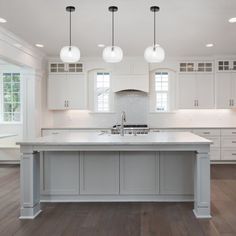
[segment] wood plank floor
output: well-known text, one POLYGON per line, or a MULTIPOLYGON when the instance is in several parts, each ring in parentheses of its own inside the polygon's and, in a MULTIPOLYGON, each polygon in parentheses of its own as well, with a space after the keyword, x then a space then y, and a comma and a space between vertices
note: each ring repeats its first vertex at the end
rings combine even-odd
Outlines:
POLYGON ((81 236, 167 236, 171 235, 178 236, 186 235, 193 236, 211 235, 214 236, 236 236, 236 165, 215 165, 211 166, 212 210, 213 219, 209 220, 196 220, 192 212, 193 203, 58 203, 42 204, 43 213, 34 220, 19 220, 19 167, 15 166, 0 165, 0 236, 8 236, 12 235, 21 236, 72 236, 76 235, 81 236))

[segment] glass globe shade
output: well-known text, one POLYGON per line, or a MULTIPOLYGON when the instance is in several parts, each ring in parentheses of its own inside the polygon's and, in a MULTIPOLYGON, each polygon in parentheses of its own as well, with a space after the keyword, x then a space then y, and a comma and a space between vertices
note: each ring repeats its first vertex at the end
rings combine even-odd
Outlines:
POLYGON ((74 63, 78 61, 79 61, 80 57, 80 52, 79 48, 78 48, 74 46, 66 46, 62 48, 60 52, 60 57, 63 62, 68 63, 74 63))
POLYGON ((163 61, 165 57, 165 52, 163 48, 159 45, 155 45, 155 51, 153 46, 151 46, 147 48, 146 49, 144 53, 144 57, 147 62, 152 63, 159 63, 163 61))
POLYGON ((123 52, 121 48, 117 46, 110 46, 106 47, 103 51, 103 57, 104 61, 108 62, 109 63, 115 63, 120 62, 123 58, 123 52))

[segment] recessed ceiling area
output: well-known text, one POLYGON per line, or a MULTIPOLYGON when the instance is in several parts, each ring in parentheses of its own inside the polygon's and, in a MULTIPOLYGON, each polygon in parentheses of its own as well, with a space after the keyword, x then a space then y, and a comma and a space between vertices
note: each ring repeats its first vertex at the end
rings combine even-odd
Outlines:
POLYGON ((26 0, 17 1, 13 0, 1 0, 0 5, 0 16, 8 21, 1 26, 11 31, 33 45, 39 42, 45 46, 41 50, 51 57, 59 56, 60 48, 68 44, 69 17, 64 8, 68 5, 74 5, 77 9, 72 15, 73 22, 72 25, 72 44, 79 47, 81 52, 81 56, 101 56, 103 49, 98 47, 98 44, 103 44, 107 46, 111 44, 111 15, 107 8, 111 5, 116 5, 120 8, 116 14, 115 39, 116 45, 122 48, 125 56, 142 56, 146 47, 152 44, 153 40, 153 16, 150 12, 150 6, 155 5, 160 6, 160 11, 157 16, 157 42, 165 49, 167 57, 172 56, 207 56, 221 54, 236 54, 236 24, 230 24, 229 19, 236 16, 236 0, 197 0, 161 0, 157 1, 147 0, 121 0, 117 1, 97 0, 74 0, 70 1, 66 0, 42 0, 38 1, 26 0), (210 42, 215 46, 207 49, 205 45, 210 42))

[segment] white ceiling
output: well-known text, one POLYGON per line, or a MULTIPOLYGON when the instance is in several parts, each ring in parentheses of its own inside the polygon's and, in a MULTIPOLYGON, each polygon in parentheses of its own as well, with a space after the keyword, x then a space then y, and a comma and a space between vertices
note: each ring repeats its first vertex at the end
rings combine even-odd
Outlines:
POLYGON ((158 1, 148 0, 53 0, 0 0, 0 17, 7 19, 7 23, 2 26, 6 28, 32 44, 41 43, 45 45, 44 51, 50 56, 58 56, 61 47, 68 44, 68 15, 65 11, 66 5, 74 5, 77 11, 72 15, 73 25, 73 44, 80 48, 82 56, 101 56, 102 49, 97 47, 97 44, 102 43, 106 45, 110 44, 110 37, 111 15, 106 8, 111 5, 116 5, 120 8, 116 15, 116 44, 122 48, 126 56, 142 56, 145 48, 152 44, 153 34, 153 16, 150 12, 149 8, 153 5, 159 5, 161 10, 157 17, 157 37, 159 42, 164 48, 168 56, 205 56, 216 54, 231 54, 236 53, 236 24, 229 24, 228 19, 232 17, 236 17, 236 0, 160 0, 158 1), (214 43, 214 48, 208 48, 205 47, 205 43, 214 43))

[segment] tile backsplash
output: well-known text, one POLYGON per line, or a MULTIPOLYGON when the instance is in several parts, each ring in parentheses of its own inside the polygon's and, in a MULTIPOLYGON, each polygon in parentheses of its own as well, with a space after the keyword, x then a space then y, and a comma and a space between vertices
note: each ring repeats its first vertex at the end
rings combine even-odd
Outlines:
POLYGON ((120 115, 122 111, 125 111, 127 120, 127 124, 146 124, 147 122, 148 107, 149 107, 148 101, 148 97, 146 93, 139 91, 122 91, 115 94, 115 112, 117 113, 116 122, 120 123, 120 115))

